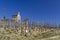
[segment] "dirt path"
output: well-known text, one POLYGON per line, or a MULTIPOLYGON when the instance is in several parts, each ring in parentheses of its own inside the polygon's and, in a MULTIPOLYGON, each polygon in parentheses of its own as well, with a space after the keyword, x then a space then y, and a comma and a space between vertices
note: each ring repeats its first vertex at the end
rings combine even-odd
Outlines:
POLYGON ((42 40, 46 40, 53 39, 51 40, 55 39, 58 39, 59 40, 60 35, 56 36, 55 36, 47 38, 41 39, 42 40))

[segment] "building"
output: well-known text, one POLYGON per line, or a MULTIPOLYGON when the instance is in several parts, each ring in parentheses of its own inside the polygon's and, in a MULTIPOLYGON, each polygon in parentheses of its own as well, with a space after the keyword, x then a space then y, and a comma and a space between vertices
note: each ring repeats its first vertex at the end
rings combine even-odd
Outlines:
POLYGON ((0 27, 8 27, 6 28, 14 27, 18 27, 19 26, 21 21, 21 16, 19 11, 17 15, 12 15, 12 19, 6 19, 5 17, 2 19, 0 19, 0 27))

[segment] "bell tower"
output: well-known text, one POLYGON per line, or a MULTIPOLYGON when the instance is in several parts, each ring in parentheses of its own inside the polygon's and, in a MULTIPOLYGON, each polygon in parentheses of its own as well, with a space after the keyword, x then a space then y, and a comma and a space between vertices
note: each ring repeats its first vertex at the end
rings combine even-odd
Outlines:
POLYGON ((20 12, 18 12, 17 17, 17 22, 21 22, 21 17, 20 12))

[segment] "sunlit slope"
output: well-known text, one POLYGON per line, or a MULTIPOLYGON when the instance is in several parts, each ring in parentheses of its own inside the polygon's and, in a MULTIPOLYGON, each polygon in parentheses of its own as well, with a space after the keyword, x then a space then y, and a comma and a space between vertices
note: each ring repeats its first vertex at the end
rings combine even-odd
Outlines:
POLYGON ((27 36, 27 38, 24 34, 26 33, 22 32, 24 33, 20 33, 20 30, 16 31, 18 30, 9 31, 11 30, 3 30, 3 28, 1 32, 0 30, 0 40, 59 40, 60 38, 60 29, 49 29, 49 31, 43 32, 39 32, 33 31, 29 36, 29 32, 27 36))

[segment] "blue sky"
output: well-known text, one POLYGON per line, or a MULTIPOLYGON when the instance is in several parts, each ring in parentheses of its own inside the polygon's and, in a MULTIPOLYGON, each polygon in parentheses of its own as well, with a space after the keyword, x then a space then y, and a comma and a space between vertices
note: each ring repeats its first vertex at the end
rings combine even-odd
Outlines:
POLYGON ((28 18, 32 21, 34 21, 47 22, 60 24, 60 0, 0 0, 0 18, 3 18, 3 13, 6 12, 6 18, 12 18, 10 17, 14 14, 18 14, 17 13, 19 10, 21 12, 22 20, 25 18, 28 18))

